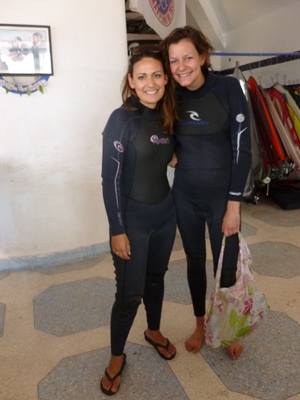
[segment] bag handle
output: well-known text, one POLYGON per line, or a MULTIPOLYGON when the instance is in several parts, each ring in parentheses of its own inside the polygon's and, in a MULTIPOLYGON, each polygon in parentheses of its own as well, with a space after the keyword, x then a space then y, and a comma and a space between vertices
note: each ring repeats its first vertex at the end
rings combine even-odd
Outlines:
POLYGON ((217 270, 216 275, 215 288, 215 292, 217 292, 220 286, 220 279, 222 271, 223 262, 225 247, 226 241, 226 237, 224 234, 223 236, 220 253, 219 257, 217 270))
MULTIPOLYGON (((248 266, 251 261, 251 255, 248 247, 245 240, 242 235, 240 231, 238 234, 239 242, 239 250, 240 258, 241 262, 238 262, 238 268, 242 268, 242 271, 249 270, 248 266)), ((217 270, 216 275, 216 284, 215 288, 216 292, 219 289, 220 285, 220 281, 222 270, 224 255, 226 241, 226 237, 227 236, 223 235, 222 243, 219 257, 217 270)))

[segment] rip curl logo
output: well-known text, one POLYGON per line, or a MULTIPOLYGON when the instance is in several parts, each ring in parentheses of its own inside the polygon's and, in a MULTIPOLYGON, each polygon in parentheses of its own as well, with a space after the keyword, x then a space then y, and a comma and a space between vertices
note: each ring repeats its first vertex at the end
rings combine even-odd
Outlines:
POLYGON ((174 0, 149 0, 149 2, 151 6, 154 13, 162 25, 166 26, 170 25, 173 19, 174 15, 174 0))
POLYGON ((199 114, 195 111, 186 111, 187 115, 188 113, 191 120, 181 121, 180 124, 183 125, 188 126, 192 125, 203 126, 207 126, 209 125, 209 121, 207 120, 202 120, 199 116, 199 114))
POLYGON ((198 113, 194 111, 187 111, 185 112, 189 114, 191 119, 195 121, 201 121, 201 118, 200 118, 198 113))
POLYGON ((121 153, 124 152, 124 148, 122 144, 119 142, 118 141, 114 141, 114 146, 117 151, 121 153))
POLYGON ((151 142, 157 145, 164 144, 169 144, 170 142, 169 143, 169 138, 160 138, 156 135, 152 135, 150 139, 151 142))

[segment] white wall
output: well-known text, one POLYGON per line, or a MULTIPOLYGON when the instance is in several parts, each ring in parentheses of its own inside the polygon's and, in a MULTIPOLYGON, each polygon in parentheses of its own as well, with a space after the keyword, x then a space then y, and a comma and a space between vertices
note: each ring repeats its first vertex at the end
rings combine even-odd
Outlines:
POLYGON ((65 259, 56 255, 64 255, 67 262, 71 256, 76 249, 76 257, 80 258, 79 249, 99 252, 99 244, 106 244, 108 240, 108 226, 102 200, 101 177, 101 134, 110 112, 121 104, 120 85, 127 67, 125 5, 123 0, 92 0, 88 2, 81 0, 44 0, 30 0, 25 3, 21 0, 0 0, 2 23, 37 25, 51 25, 54 71, 43 94, 37 92, 30 95, 6 94, 4 89, 0 88, 1 119, 0 140, 0 269, 21 268, 34 265, 53 264, 65 259))
MULTIPOLYGON (((300 2, 282 9, 269 15, 263 15, 253 23, 250 23, 237 30, 230 33, 226 38, 227 44, 226 51, 246 53, 282 53, 294 52, 300 50, 300 26, 299 22, 300 12, 300 2)), ((279 83, 284 84, 283 76, 286 76, 286 84, 288 80, 300 79, 300 75, 299 71, 300 65, 300 61, 289 62, 261 68, 253 70, 252 74, 255 78, 260 80, 262 86, 269 87, 278 79, 279 83)), ((240 65, 265 59, 271 57, 222 57, 222 69, 233 68, 238 61, 240 65)), ((246 77, 250 76, 250 72, 245 72, 246 77)))
MULTIPOLYGON (((300 10, 300 1, 283 8, 276 12, 272 10, 271 4, 268 14, 261 13, 260 18, 244 24, 241 28, 228 32, 224 30, 218 37, 216 34, 218 26, 213 26, 206 16, 205 11, 200 4, 204 3, 200 0, 186 0, 187 8, 187 23, 195 27, 200 27, 204 33, 210 40, 216 51, 231 53, 284 53, 300 51, 300 26, 299 22, 300 10)), ((300 61, 293 61, 287 63, 277 64, 272 66, 258 68, 252 71, 252 75, 265 87, 269 87, 278 80, 282 84, 291 82, 299 79, 300 61)), ((237 62, 242 65, 270 58, 269 56, 260 57, 254 56, 249 57, 245 56, 212 56, 211 61, 215 71, 234 68, 237 62)), ((250 75, 250 71, 245 71, 244 75, 247 79, 250 75)), ((235 18, 239 20, 239 15, 236 11, 235 18)), ((235 2, 231 1, 231 5, 235 2)), ((214 2, 216 6, 218 2, 214 2)))
MULTIPOLYGON (((25 3, 20 0, 0 0, 1 23, 43 25, 51 25, 54 68, 54 75, 50 79, 44 95, 38 92, 29 96, 7 93, 0 87, 0 114, 1 118, 0 139, 0 270, 59 264, 97 254, 107 248, 108 226, 102 200, 101 181, 101 133, 111 111, 121 103, 120 84, 127 67, 125 13, 124 0, 92 0, 88 2, 81 0, 29 0, 25 3)), ((226 39, 227 51, 244 52, 274 52, 299 50, 300 27, 299 22, 300 4, 298 3, 271 17, 264 17, 230 34, 226 39)), ((268 85, 267 79, 278 72, 280 81, 285 73, 291 80, 294 72, 298 75, 299 61, 279 65, 271 71, 272 67, 253 71, 254 77, 263 76, 263 84, 268 85)), ((213 58, 215 69, 233 68, 238 60, 241 64, 254 61, 254 58, 213 58)), ((199 19, 193 11, 193 23, 199 19)), ((219 46, 213 43, 217 51, 219 46)), ((186 4, 195 2, 188 0, 186 4)))

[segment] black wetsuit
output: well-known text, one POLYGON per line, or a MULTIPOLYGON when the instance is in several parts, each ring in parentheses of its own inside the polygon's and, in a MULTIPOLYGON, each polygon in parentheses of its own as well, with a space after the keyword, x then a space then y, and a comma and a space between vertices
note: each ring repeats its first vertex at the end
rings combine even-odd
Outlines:
MULTIPOLYGON (((176 149, 178 159, 173 186, 173 191, 177 212, 178 224, 187 258, 188 272, 188 279, 195 315, 199 317, 205 315, 206 279, 205 265, 206 261, 205 227, 207 223, 214 262, 214 272, 216 272, 223 234, 221 228, 228 200, 240 202, 251 162, 249 119, 247 102, 237 79, 232 77, 219 77, 209 72, 205 78, 204 86, 192 92, 185 88, 180 88, 179 99, 179 120, 175 127, 176 138, 177 142, 176 149)), ((235 283, 235 276, 238 254, 238 234, 227 237, 224 258, 221 286, 228 287, 235 283)))
POLYGON ((160 321, 164 290, 164 275, 167 269, 176 231, 176 214, 172 194, 167 177, 167 166, 171 159, 174 151, 174 136, 163 134, 160 128, 157 110, 147 108, 132 97, 131 103, 137 107, 137 111, 133 111, 123 106, 114 111, 110 117, 103 133, 103 151, 102 180, 104 200, 110 228, 110 235, 118 235, 126 233, 130 242, 131 254, 129 261, 121 259, 112 253, 115 269, 117 289, 115 302, 113 306, 111 320, 111 342, 112 354, 116 356, 122 356, 127 337, 142 298, 146 309, 148 326, 152 330, 159 330, 160 321))

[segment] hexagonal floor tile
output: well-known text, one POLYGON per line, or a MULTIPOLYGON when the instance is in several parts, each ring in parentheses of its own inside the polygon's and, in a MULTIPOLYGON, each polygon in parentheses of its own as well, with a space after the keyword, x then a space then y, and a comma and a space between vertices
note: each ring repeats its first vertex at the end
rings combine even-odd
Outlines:
POLYGON ((286 210, 283 210, 279 208, 274 209, 269 209, 254 211, 252 214, 253 217, 270 225, 277 226, 295 227, 300 225, 300 210, 293 210, 292 213, 286 210))
POLYGON ((227 355, 224 349, 214 349, 204 346, 200 352, 211 367, 229 390, 264 400, 284 400, 300 393, 299 364, 300 366, 300 325, 283 313, 270 311, 266 321, 260 326, 248 337, 242 342, 245 348, 241 357, 235 361, 231 361, 227 355))
POLYGON ((40 267, 34 268, 35 271, 44 274, 49 275, 53 275, 61 273, 63 273, 76 270, 80 270, 93 267, 105 258, 105 256, 103 255, 98 257, 86 259, 65 264, 57 266, 45 267, 40 267))
POLYGON ((104 326, 109 325, 111 309, 114 300, 115 286, 115 281, 98 277, 88 279, 55 285, 48 288, 33 299, 34 325, 36 329, 58 336, 63 336, 104 326))
POLYGON ((241 232, 244 237, 251 236, 255 235, 257 232, 257 228, 250 225, 244 222, 242 222, 241 232))
POLYGON ((0 280, 1 280, 7 277, 7 275, 8 277, 10 273, 5 271, 0 271, 0 280))
MULTIPOLYGON (((166 361, 159 357, 154 349, 133 343, 127 342, 125 350, 127 357, 127 363, 122 374, 122 380, 119 391, 115 398, 126 400, 147 400, 151 399, 178 400, 188 400, 188 398, 174 374, 166 361)), ((109 360, 110 352, 110 348, 106 348, 68 357, 62 360, 38 385, 38 400, 98 400, 107 398, 100 390, 99 383, 109 360)))
POLYGON ((291 278, 300 275, 299 264, 299 259, 300 249, 292 244, 266 241, 265 242, 248 245, 253 257, 252 269, 262 275, 284 278, 291 278))

